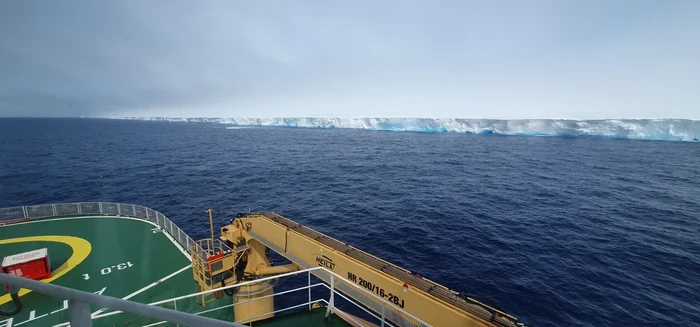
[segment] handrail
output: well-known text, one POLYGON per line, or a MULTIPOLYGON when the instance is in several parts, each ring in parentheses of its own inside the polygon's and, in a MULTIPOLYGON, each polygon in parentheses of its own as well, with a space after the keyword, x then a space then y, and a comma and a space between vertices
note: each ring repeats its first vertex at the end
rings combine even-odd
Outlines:
MULTIPOLYGON (((345 285, 349 285, 361 291, 365 294, 372 297, 377 301, 379 301, 386 310, 394 310, 399 312, 414 320, 422 326, 430 326, 429 324, 402 309, 395 306, 390 302, 363 288, 353 283, 347 283, 343 277, 331 271, 324 267, 320 266, 262 278, 230 285, 213 289, 167 299, 149 303, 149 305, 155 306, 169 303, 194 297, 234 288, 246 286, 266 281, 305 273, 310 274, 316 272, 321 272, 328 273, 331 277, 331 287, 327 286, 333 293, 342 294, 337 289, 337 284, 336 280, 341 282, 345 285)), ((110 316, 121 312, 114 311, 105 313, 92 317, 95 319, 110 316)), ((258 299, 253 299, 233 304, 236 305, 251 302, 258 299)), ((381 312, 382 320, 386 319, 385 312, 381 312)), ((318 284, 309 284, 308 288, 319 285, 318 284)), ((333 301, 328 301, 331 309, 333 305, 333 301)), ((347 298, 345 299, 357 305, 357 303, 347 298)), ((278 295, 276 294, 270 296, 278 295)))
POLYGON ((41 282, 21 277, 0 273, 0 283, 6 283, 14 287, 30 289, 36 292, 69 300, 70 325, 74 327, 92 327, 92 320, 90 316, 90 308, 88 304, 96 305, 105 308, 114 309, 135 314, 139 316, 163 320, 174 323, 188 326, 243 327, 244 325, 234 323, 172 310, 98 294, 77 290, 48 283, 41 282))
POLYGON ((171 238, 181 246, 183 252, 187 253, 191 245, 195 243, 193 239, 186 234, 182 230, 163 214, 153 209, 139 205, 109 202, 77 202, 75 203, 60 203, 0 208, 0 226, 33 220, 58 217, 100 216, 119 217, 128 217, 140 219, 154 223, 169 234, 171 238))
MULTIPOLYGON (((142 206, 129 204, 106 202, 81 202, 79 203, 69 203, 0 208, 0 226, 30 220, 55 217, 78 216, 95 216, 95 215, 136 218, 154 223, 169 234, 172 239, 180 245, 185 253, 193 245, 198 244, 163 214, 155 210, 142 206)), ((329 274, 331 286, 331 295, 336 293, 341 294, 335 285, 336 280, 343 283, 344 288, 348 285, 357 289, 363 294, 370 296, 382 305, 381 319, 383 326, 387 313, 392 311, 401 313, 423 326, 430 326, 420 319, 369 291, 353 283, 347 283, 343 277, 323 267, 315 267, 307 269, 263 278, 213 289, 171 299, 159 301, 145 305, 150 307, 183 299, 251 284, 306 272, 309 274, 309 285, 311 273, 317 271, 329 274)), ((91 317, 95 319, 120 313, 117 310, 91 317)), ((332 297, 329 302, 329 310, 333 308, 332 297)), ((311 295, 309 291, 309 305, 311 302, 311 295)), ((349 302, 359 306, 354 300, 349 302)), ((114 307, 109 307, 118 310, 122 309, 114 307)), ((127 310, 122 311, 132 312, 127 310)))

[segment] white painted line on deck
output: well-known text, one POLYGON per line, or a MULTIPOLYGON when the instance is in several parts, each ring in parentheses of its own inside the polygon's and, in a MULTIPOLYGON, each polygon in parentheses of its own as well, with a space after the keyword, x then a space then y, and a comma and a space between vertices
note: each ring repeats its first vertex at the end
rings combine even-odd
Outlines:
MULTIPOLYGON (((200 315, 218 310, 224 309, 227 308, 232 307, 236 304, 235 303, 233 304, 227 305, 207 310, 194 313, 192 314, 196 315, 200 315)), ((168 322, 166 321, 162 321, 158 322, 147 325, 141 326, 144 327, 150 327, 160 325, 168 322)))
MULTIPOLYGON (((121 299, 127 300, 153 287, 168 279, 169 279, 182 272, 192 267, 188 265, 174 272, 169 275, 150 284, 124 297, 121 299)), ((92 318, 100 313, 106 311, 106 309, 101 309, 91 314, 92 318)))
POLYGON ((147 286, 132 293, 122 299, 127 300, 135 296, 164 281, 171 278, 180 273, 192 267, 190 266, 192 265, 188 265, 174 272, 167 276, 152 283, 147 286))
POLYGON ((107 218, 129 219, 133 220, 144 221, 156 226, 158 225, 149 221, 143 219, 123 216, 101 216, 84 216, 72 217, 52 218, 48 218, 32 220, 24 222, 21 222, 10 224, 0 226, 1 227, 12 227, 12 226, 28 224, 39 223, 50 221, 58 221, 67 220, 84 219, 107 218))
MULTIPOLYGON (((191 264, 184 267, 156 281, 122 298, 124 300, 128 300, 133 297, 167 280, 188 269, 191 268, 191 264)), ((93 318, 108 309, 104 308, 98 310, 91 314, 91 318, 93 318)), ((63 323, 59 324, 53 326, 55 327, 61 327, 70 326, 70 323, 63 323)))

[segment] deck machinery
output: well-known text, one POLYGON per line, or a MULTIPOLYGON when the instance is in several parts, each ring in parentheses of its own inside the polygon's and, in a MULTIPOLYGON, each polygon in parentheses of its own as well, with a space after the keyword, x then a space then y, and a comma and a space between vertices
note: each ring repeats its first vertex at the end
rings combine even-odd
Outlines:
MULTIPOLYGON (((216 239, 211 225, 211 237, 197 242, 190 247, 193 275, 200 291, 212 290, 246 281, 253 281, 261 276, 268 276, 320 266, 344 278, 335 278, 335 287, 341 292, 375 312, 383 311, 388 320, 399 326, 421 326, 420 322, 405 314, 406 312, 432 326, 470 326, 511 327, 524 326, 518 319, 504 312, 486 301, 463 295, 342 242, 274 213, 273 212, 239 214, 227 225, 220 229, 220 237, 216 239), (269 249, 290 260, 290 264, 275 266, 268 256, 269 249), (347 283, 355 283, 379 297, 369 297, 347 283), (379 298, 383 298, 386 302, 381 304, 379 298)), ((266 280, 229 293, 235 302, 248 301, 251 305, 234 306, 234 315, 239 322, 249 322, 270 318, 274 309, 272 296, 274 280, 266 280)), ((223 296, 221 290, 201 296, 200 302, 203 306, 223 296)), ((315 275, 326 283, 330 283, 330 274, 322 270, 316 270, 315 275)))

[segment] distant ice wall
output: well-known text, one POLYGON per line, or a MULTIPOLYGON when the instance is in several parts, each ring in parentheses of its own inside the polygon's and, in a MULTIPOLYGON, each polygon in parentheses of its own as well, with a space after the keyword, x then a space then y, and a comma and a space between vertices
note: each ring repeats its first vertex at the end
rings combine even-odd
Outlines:
POLYGON ((118 119, 186 122, 216 123, 240 126, 267 126, 313 128, 341 128, 396 131, 429 132, 448 132, 463 133, 542 136, 591 137, 681 141, 700 141, 700 121, 675 119, 613 120, 567 120, 545 119, 511 120, 469 119, 392 118, 222 118, 204 117, 182 118, 156 117, 114 117, 118 119))

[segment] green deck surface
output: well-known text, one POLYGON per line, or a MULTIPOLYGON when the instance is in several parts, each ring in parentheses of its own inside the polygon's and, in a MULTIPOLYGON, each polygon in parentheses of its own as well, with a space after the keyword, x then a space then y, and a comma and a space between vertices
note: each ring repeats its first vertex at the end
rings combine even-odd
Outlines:
MULTIPOLYGON (((48 236, 77 237, 90 243, 91 249, 86 259, 73 267, 65 274, 51 283, 91 292, 101 292, 105 295, 147 303, 192 293, 194 289, 189 260, 164 234, 153 225, 141 220, 111 217, 75 217, 43 220, 0 227, 0 256, 1 257, 44 247, 48 248, 52 271, 56 269, 67 261, 74 252, 68 244, 52 241, 25 241, 14 243, 1 243, 34 236, 43 237, 48 236), (166 277, 170 277, 154 286, 150 284, 166 277)), ((32 292, 21 297, 25 309, 13 318, 13 326, 50 326, 67 321, 67 313, 62 300, 32 292)), ((114 316, 95 321, 95 325, 138 326, 143 325, 124 314, 114 316)), ((10 308, 12 304, 3 304, 3 308, 10 308)), ((4 288, 0 294, 5 295, 4 288)))
MULTIPOLYGON (((75 254, 72 247, 62 242, 41 240, 25 240, 20 238, 55 236, 80 238, 90 243, 91 249, 87 257, 50 283, 90 292, 100 292, 104 295, 145 303, 150 303, 196 292, 189 260, 181 250, 156 226, 143 220, 114 217, 66 217, 0 226, 0 259, 6 256, 37 249, 47 247, 52 270, 56 269, 65 263, 75 254)), ((21 297, 24 307, 21 313, 9 318, 0 316, 0 327, 27 326, 54 326, 68 321, 68 311, 63 299, 53 298, 33 291, 21 297)), ((336 316, 324 319, 324 309, 316 309, 309 312, 289 314, 254 323, 253 326, 345 326, 349 325, 336 316)), ((178 301, 176 305, 171 303, 162 306, 192 313, 206 311, 203 315, 233 322, 232 308, 215 309, 232 303, 230 297, 226 296, 203 309, 193 298, 178 301)), ((159 321, 123 313, 93 321, 93 326, 145 326, 159 321)), ((0 308, 4 311, 9 311, 15 307, 10 302, 3 286, 0 290, 0 308)), ((92 308, 93 314, 101 308, 92 308)))
POLYGON ((339 317, 335 315, 332 315, 327 318, 325 316, 326 308, 316 308, 309 311, 298 312, 276 317, 253 323, 253 326, 258 327, 290 326, 318 327, 333 326, 350 326, 349 324, 339 317))

